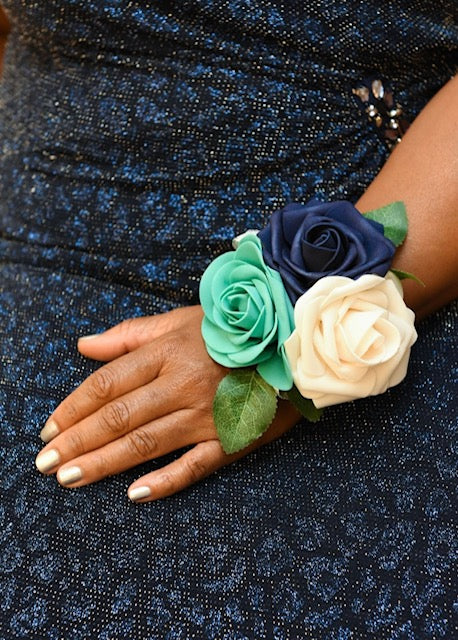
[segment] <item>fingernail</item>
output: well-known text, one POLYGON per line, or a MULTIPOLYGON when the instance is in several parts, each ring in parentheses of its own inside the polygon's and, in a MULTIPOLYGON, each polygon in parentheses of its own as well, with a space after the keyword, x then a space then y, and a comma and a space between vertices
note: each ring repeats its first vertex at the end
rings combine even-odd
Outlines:
POLYGON ((35 461, 36 466, 40 472, 44 473, 49 471, 60 463, 60 455, 56 449, 52 449, 45 452, 39 453, 35 461))
POLYGON ((88 340, 96 338, 100 336, 100 334, 90 334, 92 335, 83 336, 79 337, 79 340, 88 340))
POLYGON ((140 486, 142 487, 137 487, 129 490, 128 492, 128 496, 131 501, 136 501, 143 498, 147 497, 151 495, 151 491, 149 487, 145 486, 140 486))
POLYGON ((60 484, 65 485, 71 484, 78 481, 82 478, 82 470, 77 466, 73 466, 63 469, 59 469, 57 475, 57 479, 60 484))
POLYGON ((43 442, 47 443, 53 439, 53 438, 59 434, 59 430, 55 420, 49 419, 40 433, 40 437, 43 442))

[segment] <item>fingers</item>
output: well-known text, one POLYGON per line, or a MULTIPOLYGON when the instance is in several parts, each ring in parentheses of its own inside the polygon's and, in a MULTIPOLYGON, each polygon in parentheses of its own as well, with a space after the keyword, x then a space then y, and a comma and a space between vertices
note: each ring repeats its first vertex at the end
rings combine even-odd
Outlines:
POLYGON ((161 344, 143 346, 137 353, 127 354, 97 370, 92 374, 58 406, 48 420, 40 435, 43 441, 47 442, 93 413, 105 405, 131 391, 148 383, 156 378, 160 372, 163 360, 163 349, 161 344))
POLYGON ((178 391, 178 381, 168 376, 164 376, 151 383, 141 387, 102 406, 99 410, 57 435, 39 454, 36 461, 38 468, 48 472, 46 460, 53 460, 57 454, 60 464, 76 458, 86 453, 97 449, 169 413, 173 413, 185 407, 185 401, 178 391), (51 459, 47 452, 52 451, 58 452, 51 459))
POLYGON ((65 487, 74 488, 95 482, 175 450, 195 443, 195 433, 193 427, 197 422, 200 426, 198 437, 200 441, 190 450, 170 464, 141 478, 131 485, 128 491, 129 498, 135 502, 147 502, 169 496, 182 490, 203 479, 215 471, 236 460, 262 445, 278 437, 292 426, 297 421, 298 413, 286 403, 281 403, 277 417, 269 430, 249 447, 232 455, 225 454, 219 441, 214 436, 214 428, 212 422, 196 411, 182 410, 145 425, 104 446, 66 462, 58 457, 54 459, 54 463, 49 472, 57 472, 57 480, 65 487))
POLYGON ((235 458, 227 456, 224 452, 219 441, 212 439, 198 444, 184 454, 178 459, 158 470, 144 476, 131 485, 128 491, 128 497, 135 502, 146 502, 170 496, 200 481, 235 458))
MULTIPOLYGON (((144 425, 105 445, 82 455, 72 458, 68 462, 62 458, 48 471, 53 472, 57 471, 57 480, 66 487, 77 487, 98 481, 108 476, 119 473, 127 469, 164 455, 172 451, 195 443, 194 433, 190 426, 200 418, 194 411, 184 410, 168 415, 157 421, 144 425)), ((207 438, 213 433, 209 424, 206 434, 207 438)), ((62 453, 56 448, 57 454, 62 453)))
POLYGON ((200 481, 217 470, 241 458, 263 445, 276 439, 293 426, 298 420, 300 416, 293 406, 283 401, 279 403, 279 408, 275 420, 269 429, 257 440, 245 449, 234 454, 230 455, 225 454, 219 440, 212 439, 198 444, 175 461, 158 470, 144 476, 133 483, 128 490, 128 497, 134 502, 142 503, 170 496, 200 481))
POLYGON ((151 340, 156 326, 160 322, 159 317, 145 317, 133 319, 128 319, 102 333, 81 337, 78 342, 78 348, 81 353, 96 360, 108 361, 134 350, 151 340))
POLYGON ((82 354, 95 360, 108 361, 134 350, 169 332, 177 329, 195 319, 200 323, 202 312, 199 306, 186 308, 186 314, 184 309, 177 309, 161 315, 128 319, 102 333, 80 338, 78 342, 78 349, 82 354))
POLYGON ((99 336, 80 341, 80 351, 92 357, 113 360, 94 373, 58 406, 42 432, 42 437, 48 444, 37 457, 37 468, 44 473, 57 473, 57 479, 63 486, 76 487, 88 484, 189 445, 196 445, 173 463, 138 480, 128 489, 131 500, 146 501, 168 496, 202 479, 217 469, 245 455, 253 449, 283 433, 296 421, 297 415, 281 406, 272 427, 258 440, 246 449, 231 456, 226 455, 217 439, 212 414, 212 401, 219 382, 225 375, 225 369, 209 358, 200 331, 203 310, 199 307, 176 310, 162 316, 127 321, 99 336))

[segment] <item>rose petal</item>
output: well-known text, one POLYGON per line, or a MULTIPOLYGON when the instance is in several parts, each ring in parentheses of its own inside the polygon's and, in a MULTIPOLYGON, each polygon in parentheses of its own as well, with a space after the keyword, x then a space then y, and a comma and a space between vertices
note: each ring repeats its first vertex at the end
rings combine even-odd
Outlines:
POLYGON ((374 365, 392 358, 395 352, 400 347, 401 339, 398 329, 391 323, 381 316, 386 315, 386 311, 382 309, 366 311, 349 311, 339 324, 339 330, 336 337, 340 342, 341 349, 338 353, 348 361, 355 361, 369 365, 374 365))
POLYGON ((261 375, 265 374, 265 379, 278 389, 287 390, 292 387, 292 376, 284 354, 283 342, 291 334, 293 327, 293 310, 279 275, 264 263, 261 242, 257 237, 250 235, 240 240, 239 246, 235 252, 229 252, 218 258, 210 265, 203 275, 200 287, 200 294, 205 316, 202 325, 202 333, 209 355, 218 362, 229 367, 261 365, 261 375))
POLYGON ((320 407, 384 392, 388 388, 401 381, 405 375, 411 346, 417 337, 413 322, 414 314, 405 305, 395 283, 391 279, 369 274, 355 280, 337 276, 323 278, 298 299, 294 312, 296 328, 292 335, 284 344, 291 367, 294 381, 301 394, 312 399, 316 407, 320 407))

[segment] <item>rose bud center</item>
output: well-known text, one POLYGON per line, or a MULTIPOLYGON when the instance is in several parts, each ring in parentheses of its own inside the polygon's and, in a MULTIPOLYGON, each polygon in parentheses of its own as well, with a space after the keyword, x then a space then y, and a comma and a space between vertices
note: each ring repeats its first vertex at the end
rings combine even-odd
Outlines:
POLYGON ((334 227, 321 224, 310 228, 305 236, 302 243, 302 257, 305 265, 308 270, 315 272, 321 271, 325 272, 338 267, 344 260, 347 250, 348 243, 347 238, 334 227))

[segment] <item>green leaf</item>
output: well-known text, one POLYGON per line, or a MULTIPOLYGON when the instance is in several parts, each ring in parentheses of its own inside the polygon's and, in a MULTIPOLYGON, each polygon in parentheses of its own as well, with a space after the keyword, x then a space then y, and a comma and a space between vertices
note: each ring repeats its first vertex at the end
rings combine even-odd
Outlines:
POLYGON ((303 397, 295 386, 287 393, 287 397, 291 403, 295 406, 306 419, 311 422, 317 422, 320 418, 323 412, 323 409, 317 409, 311 400, 303 397))
POLYGON ((276 392, 273 387, 266 383, 255 369, 237 369, 228 374, 219 384, 213 403, 213 418, 223 449, 227 454, 234 453, 244 448, 263 434, 273 421, 276 412, 277 404, 276 392))
POLYGON ((389 239, 396 247, 400 246, 406 237, 408 226, 407 216, 405 206, 402 201, 396 201, 378 209, 373 210, 363 214, 367 218, 375 221, 383 225, 385 237, 389 239))
POLYGON ((424 282, 412 273, 392 268, 389 270, 401 280, 405 279, 409 279, 413 280, 418 283, 424 287, 426 286, 424 282))

